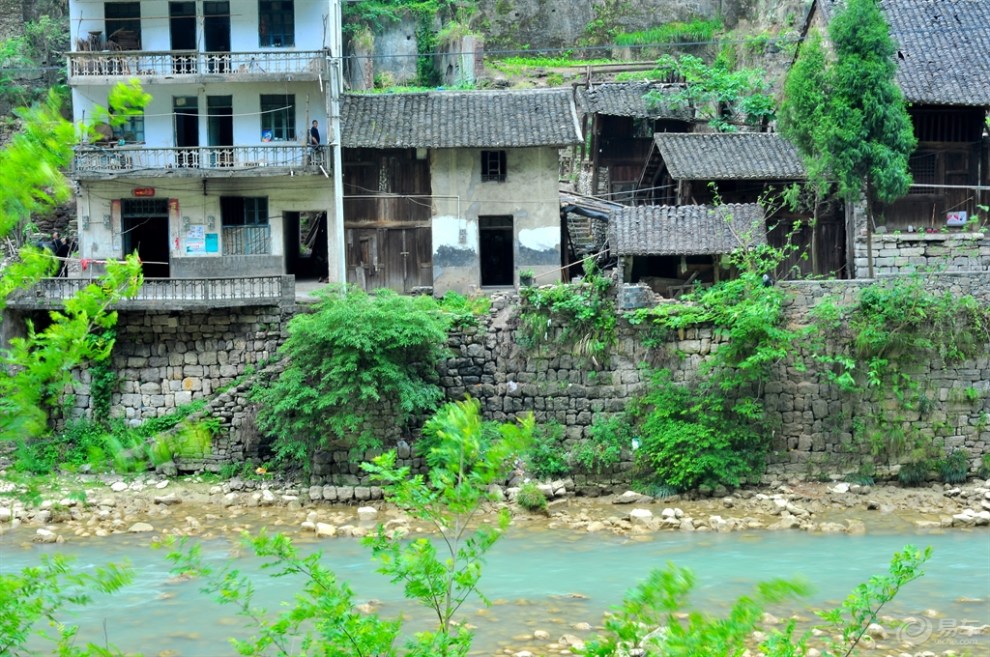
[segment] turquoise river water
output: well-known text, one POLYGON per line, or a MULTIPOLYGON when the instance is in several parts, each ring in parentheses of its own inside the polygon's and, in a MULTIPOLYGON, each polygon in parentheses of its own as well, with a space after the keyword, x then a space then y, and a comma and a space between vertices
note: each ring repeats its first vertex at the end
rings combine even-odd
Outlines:
MULTIPOLYGON (((922 617, 932 636, 925 648, 939 652, 950 647, 942 632, 957 626, 990 624, 990 533, 985 531, 921 534, 817 535, 795 532, 694 533, 661 533, 644 540, 563 531, 512 529, 491 553, 480 588, 495 602, 488 610, 469 603, 462 618, 477 627, 474 655, 493 655, 505 648, 538 645, 519 636, 545 629, 553 640, 565 633, 588 634, 571 628, 575 623, 599 624, 603 613, 651 569, 670 561, 693 570, 699 581, 691 605, 717 614, 759 581, 773 577, 803 577, 815 586, 813 597, 776 612, 811 616, 809 609, 836 605, 860 582, 885 570, 893 553, 907 544, 934 547, 926 576, 910 585, 885 613, 922 617), (938 616, 923 617, 927 610, 937 610, 938 616)), ((56 551, 74 556, 79 568, 128 559, 136 571, 136 582, 117 594, 101 598, 67 619, 81 626, 81 637, 100 642, 105 634, 117 647, 149 656, 190 657, 222 657, 235 654, 225 638, 246 635, 241 619, 200 592, 200 582, 173 582, 163 551, 149 549, 147 537, 124 536, 56 546, 22 546, 8 538, 0 539, 0 572, 11 572, 36 562, 40 554, 56 551)), ((379 612, 392 618, 402 612, 410 616, 409 627, 415 628, 428 619, 401 599, 401 589, 374 572, 368 551, 357 540, 339 539, 319 543, 327 565, 354 588, 358 601, 380 600, 379 612)), ((259 602, 273 609, 297 592, 300 582, 258 575, 259 602)), ((205 543, 206 558, 217 562, 237 558, 244 572, 257 572, 257 560, 233 556, 228 540, 205 543)), ((979 655, 990 654, 990 637, 953 639, 951 647, 979 655)))

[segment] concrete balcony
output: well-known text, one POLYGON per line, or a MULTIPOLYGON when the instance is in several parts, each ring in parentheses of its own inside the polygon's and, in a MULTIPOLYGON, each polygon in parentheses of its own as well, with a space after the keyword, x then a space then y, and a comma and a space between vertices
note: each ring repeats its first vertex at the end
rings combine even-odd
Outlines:
POLYGON ((199 52, 195 51, 81 51, 67 53, 69 84, 74 86, 88 84, 110 84, 136 78, 143 83, 165 84, 170 83, 191 83, 227 81, 260 82, 293 80, 300 81, 315 81, 328 78, 326 71, 326 53, 322 51, 199 52))
MULTIPOLYGON (((231 278, 165 279, 145 279, 136 298, 124 300, 114 307, 121 310, 188 310, 253 306, 292 306, 295 302, 295 280, 292 275, 231 278)), ((8 297, 7 306, 12 309, 23 310, 42 310, 61 309, 64 301, 95 281, 88 278, 48 278, 40 281, 30 289, 18 291, 8 297)))
POLYGON ((314 147, 296 143, 273 143, 253 146, 215 146, 160 148, 137 145, 116 147, 87 145, 76 148, 72 169, 73 179, 88 179, 176 177, 258 177, 299 173, 319 174, 328 172, 328 146, 314 147))

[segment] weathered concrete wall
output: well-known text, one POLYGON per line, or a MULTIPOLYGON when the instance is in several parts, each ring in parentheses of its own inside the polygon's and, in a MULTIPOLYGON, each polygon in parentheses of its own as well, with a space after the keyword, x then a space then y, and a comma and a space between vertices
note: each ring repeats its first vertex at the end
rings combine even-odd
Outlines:
POLYGON ((556 148, 517 148, 506 150, 507 175, 504 182, 481 182, 481 151, 473 149, 446 149, 430 151, 432 192, 436 203, 432 225, 434 288, 438 296, 451 289, 462 290, 480 287, 480 254, 484 237, 479 232, 478 216, 512 216, 514 242, 512 255, 516 282, 519 270, 530 269, 536 273, 538 282, 545 283, 559 280, 560 238, 559 194, 557 184, 559 160, 556 148))
POLYGON ((332 208, 333 184, 322 175, 299 175, 274 178, 184 179, 155 178, 92 182, 83 185, 77 200, 79 248, 81 258, 97 259, 120 258, 126 245, 120 218, 112 215, 112 204, 115 199, 132 199, 132 189, 139 187, 154 187, 157 196, 177 201, 177 209, 170 213, 167 230, 170 259, 174 259, 174 271, 169 271, 172 277, 276 275, 286 273, 284 261, 286 240, 283 212, 327 211, 332 208), (223 256, 223 235, 220 205, 222 196, 267 197, 271 247, 270 258, 261 257, 233 258, 223 256), (192 227, 201 227, 204 233, 217 235, 217 253, 189 254, 189 232, 192 227))
POLYGON ((0 40, 5 40, 13 37, 22 36, 24 33, 25 10, 26 0, 0 0, 0 40))

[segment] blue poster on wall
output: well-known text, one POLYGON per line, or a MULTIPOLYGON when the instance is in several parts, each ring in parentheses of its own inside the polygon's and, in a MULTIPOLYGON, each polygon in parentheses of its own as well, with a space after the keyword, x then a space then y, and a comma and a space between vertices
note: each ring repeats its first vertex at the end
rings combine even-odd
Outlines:
POLYGON ((205 236, 205 253, 219 253, 219 242, 217 233, 207 233, 205 236))

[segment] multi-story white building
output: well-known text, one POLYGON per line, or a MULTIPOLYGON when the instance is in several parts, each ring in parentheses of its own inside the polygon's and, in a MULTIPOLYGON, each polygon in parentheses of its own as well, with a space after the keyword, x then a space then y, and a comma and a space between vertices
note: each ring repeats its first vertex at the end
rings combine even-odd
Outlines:
POLYGON ((328 227, 333 241, 334 206, 332 125, 339 27, 339 0, 218 0, 172 1, 70 0, 72 52, 67 56, 75 119, 97 123, 97 135, 78 147, 71 176, 77 183, 80 257, 99 272, 99 261, 138 251, 148 278, 192 279, 296 276, 318 278, 329 276, 328 227), (135 79, 154 97, 141 114, 116 127, 100 119, 113 85, 135 79), (310 145, 311 129, 316 121, 320 145, 310 145))

